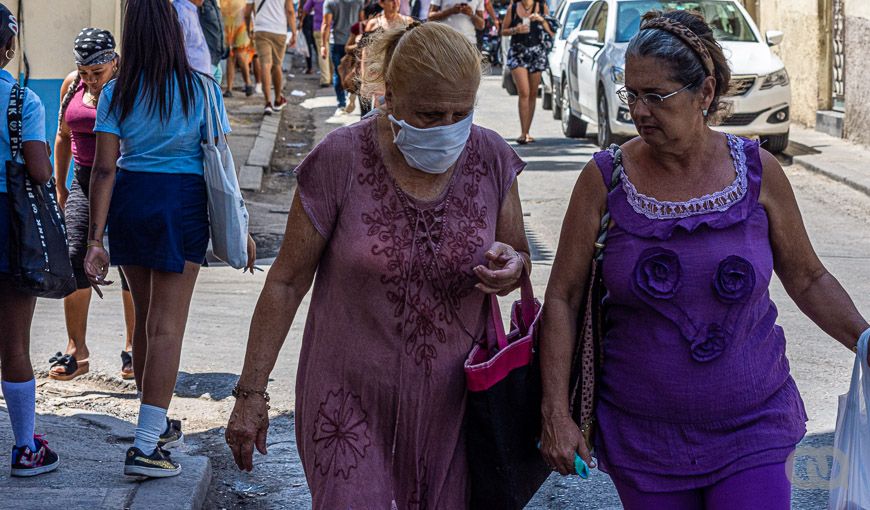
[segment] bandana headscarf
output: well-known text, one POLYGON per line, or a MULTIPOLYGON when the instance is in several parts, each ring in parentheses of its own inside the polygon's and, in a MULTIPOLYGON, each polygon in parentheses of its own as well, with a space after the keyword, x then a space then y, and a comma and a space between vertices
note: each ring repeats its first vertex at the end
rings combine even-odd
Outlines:
POLYGON ((114 38, 109 31, 95 28, 84 28, 75 39, 74 48, 74 54, 77 66, 86 66, 106 64, 117 57, 115 50, 116 46, 114 38))

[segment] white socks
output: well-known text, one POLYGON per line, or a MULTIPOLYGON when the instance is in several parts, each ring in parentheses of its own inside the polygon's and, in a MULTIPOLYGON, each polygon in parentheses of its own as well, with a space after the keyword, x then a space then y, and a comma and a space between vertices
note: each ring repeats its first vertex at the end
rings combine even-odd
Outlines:
POLYGON ((35 417, 35 378, 29 381, 17 383, 13 382, 2 381, 2 390, 9 414, 16 447, 29 446, 34 453, 37 449, 34 441, 35 417))
POLYGON ((138 423, 135 433, 134 447, 138 448, 146 455, 150 455, 155 451, 160 436, 166 429, 166 423, 167 409, 163 409, 158 407, 145 404, 140 404, 138 423))

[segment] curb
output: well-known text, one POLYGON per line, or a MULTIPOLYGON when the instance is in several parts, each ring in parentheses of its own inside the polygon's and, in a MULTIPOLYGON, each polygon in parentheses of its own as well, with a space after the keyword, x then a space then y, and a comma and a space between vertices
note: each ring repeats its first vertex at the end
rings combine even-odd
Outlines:
POLYGON ((798 165, 808 171, 822 175, 870 196, 870 187, 855 181, 838 173, 828 170, 823 166, 815 162, 814 156, 793 156, 793 163, 798 165))
POLYGON ((262 184, 262 180, 265 169, 269 167, 282 115, 274 115, 264 116, 259 128, 258 134, 246 162, 242 167, 239 174, 239 183, 241 189, 249 191, 259 191, 262 184))
POLYGON ((182 473, 176 477, 161 479, 150 479, 140 482, 129 503, 125 508, 132 510, 148 510, 156 508, 163 508, 199 510, 203 507, 207 496, 212 477, 211 461, 206 457, 175 454, 182 467, 182 473))

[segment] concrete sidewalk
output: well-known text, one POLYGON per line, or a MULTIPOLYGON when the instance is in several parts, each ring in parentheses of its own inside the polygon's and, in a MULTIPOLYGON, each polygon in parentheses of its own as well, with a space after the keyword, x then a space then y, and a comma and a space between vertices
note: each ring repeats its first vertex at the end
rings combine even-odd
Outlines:
POLYGON ((812 130, 792 125, 790 138, 792 142, 787 152, 793 154, 793 162, 813 172, 821 174, 851 187, 870 196, 870 148, 856 144, 812 130))

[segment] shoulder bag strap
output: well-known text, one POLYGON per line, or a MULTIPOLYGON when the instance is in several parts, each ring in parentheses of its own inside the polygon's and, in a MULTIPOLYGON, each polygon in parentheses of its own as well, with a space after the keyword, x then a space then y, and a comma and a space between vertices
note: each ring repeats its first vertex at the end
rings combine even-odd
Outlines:
POLYGON ((215 122, 219 121, 216 117, 214 110, 216 109, 214 102, 213 92, 211 86, 209 78, 199 73, 196 73, 204 89, 203 94, 206 121, 207 125, 207 142, 209 146, 215 146, 215 122))
POLYGON ((255 11, 255 14, 258 14, 264 5, 267 0, 261 0, 255 11))
POLYGON ((10 144, 11 154, 13 161, 21 161, 22 145, 23 147, 22 136, 22 124, 24 95, 23 90, 17 82, 11 90, 7 114, 8 131, 10 144))
POLYGON ((609 208, 607 202, 609 195, 619 184, 623 170, 622 163, 622 155, 620 147, 615 145, 611 147, 612 161, 612 167, 611 180, 608 186, 608 191, 605 202, 605 211, 601 218, 599 232, 595 243, 594 260, 599 261, 603 259, 603 253, 611 219, 609 208))

